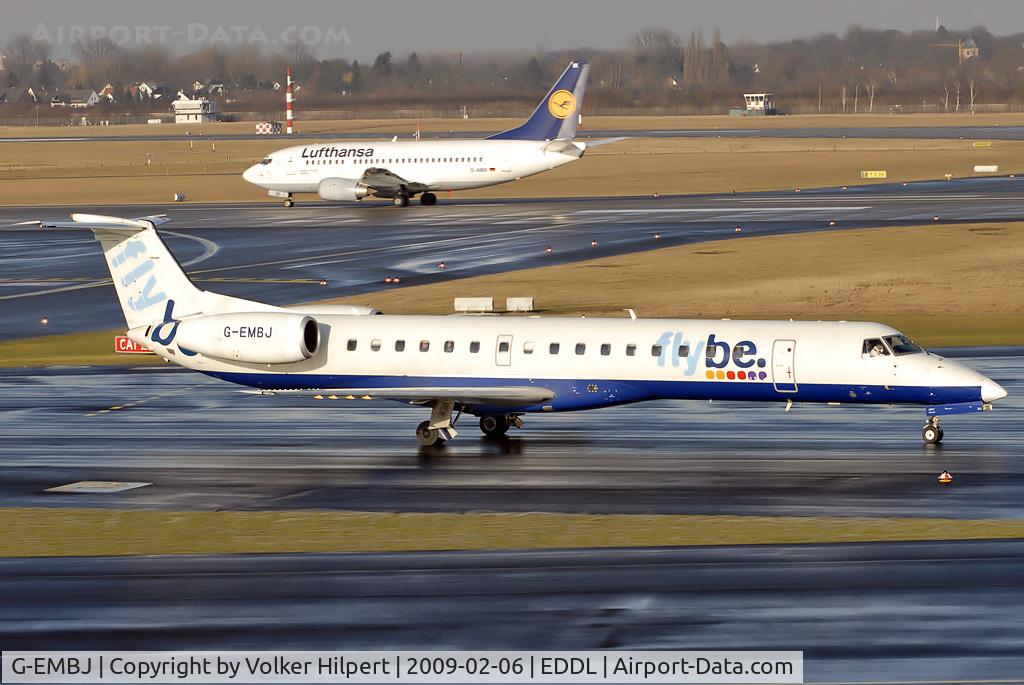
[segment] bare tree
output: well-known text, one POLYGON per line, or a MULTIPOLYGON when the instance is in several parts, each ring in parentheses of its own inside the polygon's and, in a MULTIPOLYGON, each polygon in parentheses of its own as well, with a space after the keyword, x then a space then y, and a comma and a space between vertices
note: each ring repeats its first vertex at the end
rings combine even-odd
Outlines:
POLYGON ((944 111, 948 113, 949 109, 950 87, 949 82, 943 82, 943 93, 944 111))
POLYGON ((678 69, 681 39, 677 34, 667 30, 649 28, 634 34, 630 42, 634 50, 636 63, 643 66, 648 66, 656 70, 660 73, 670 73, 678 69))
POLYGON ((858 81, 855 85, 854 109, 854 113, 859 113, 859 104, 858 106, 859 98, 859 94, 860 84, 858 81))
POLYGON ((845 114, 847 111, 848 87, 846 84, 842 85, 840 90, 841 94, 842 112, 845 114))
POLYGON ((34 39, 28 35, 24 34, 16 37, 9 42, 6 47, 6 69, 16 76, 22 85, 29 85, 34 71, 37 67, 48 60, 52 50, 50 43, 34 39))
POLYGON ((970 109, 972 115, 975 111, 975 102, 977 93, 976 86, 976 81, 974 77, 971 77, 968 82, 969 89, 970 109))
POLYGON ((820 115, 822 108, 822 89, 821 84, 822 83, 818 82, 817 87, 818 95, 817 110, 820 115))
POLYGON ((960 80, 961 79, 957 78, 953 80, 953 84, 955 91, 955 112, 958 114, 960 111, 961 91, 962 85, 960 80))
POLYGON ((868 114, 873 113, 873 108, 877 86, 877 82, 874 76, 871 76, 865 84, 865 88, 869 98, 869 105, 868 114))

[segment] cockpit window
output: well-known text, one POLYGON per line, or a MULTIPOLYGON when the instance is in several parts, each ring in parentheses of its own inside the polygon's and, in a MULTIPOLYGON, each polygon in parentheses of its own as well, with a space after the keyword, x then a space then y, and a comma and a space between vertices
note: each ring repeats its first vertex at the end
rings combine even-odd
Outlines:
POLYGON ((922 353, 923 349, 915 343, 905 336, 901 334, 885 336, 885 340, 896 356, 911 354, 922 353))
POLYGON ((268 157, 263 159, 260 162, 261 165, 266 165, 271 163, 272 162, 272 158, 268 157))
POLYGON ((881 338, 875 338, 873 339, 865 339, 863 343, 862 352, 863 355, 873 357, 885 356, 889 355, 889 351, 883 343, 881 338))

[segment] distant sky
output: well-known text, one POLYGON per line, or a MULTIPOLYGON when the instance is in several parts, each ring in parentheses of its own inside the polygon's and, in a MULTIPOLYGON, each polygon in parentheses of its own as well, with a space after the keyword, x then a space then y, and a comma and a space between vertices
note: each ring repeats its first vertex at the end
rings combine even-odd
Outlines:
POLYGON ((826 32, 841 32, 849 25, 906 30, 933 29, 936 15, 945 26, 964 28, 984 23, 995 34, 1024 32, 1024 0, 504 0, 500 2, 464 0, 362 0, 358 2, 321 0, 0 0, 0 51, 16 34, 27 33, 50 38, 59 45, 55 56, 69 56, 72 31, 112 32, 112 38, 132 44, 161 41, 179 53, 210 44, 263 43, 271 52, 293 37, 305 38, 319 58, 344 57, 368 61, 381 51, 390 50, 397 56, 411 52, 556 50, 575 47, 623 48, 635 31, 649 26, 662 27, 684 34, 694 27, 710 31, 719 26, 726 43, 744 39, 775 40, 826 32))

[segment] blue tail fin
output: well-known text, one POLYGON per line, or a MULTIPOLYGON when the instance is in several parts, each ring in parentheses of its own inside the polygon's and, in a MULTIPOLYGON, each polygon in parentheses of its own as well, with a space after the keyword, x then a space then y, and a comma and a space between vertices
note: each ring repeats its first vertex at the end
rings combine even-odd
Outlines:
POLYGON ((488 137, 488 139, 527 140, 538 140, 571 139, 575 137, 589 72, 590 66, 585 60, 572 61, 558 80, 525 123, 517 127, 488 137))

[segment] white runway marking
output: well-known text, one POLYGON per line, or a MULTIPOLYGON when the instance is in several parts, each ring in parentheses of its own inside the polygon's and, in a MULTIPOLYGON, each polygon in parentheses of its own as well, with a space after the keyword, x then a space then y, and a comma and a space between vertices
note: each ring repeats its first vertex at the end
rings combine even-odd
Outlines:
POLYGON ((710 208, 674 208, 652 209, 602 209, 580 210, 571 213, 575 214, 652 214, 675 213, 719 213, 732 211, 755 212, 802 212, 860 210, 870 209, 870 205, 853 205, 849 206, 826 206, 804 207, 732 207, 710 208))
POLYGON ((199 256, 182 264, 182 266, 189 266, 206 260, 213 256, 219 251, 220 247, 217 243, 208 239, 196 236, 165 230, 164 229, 163 234, 193 240, 198 242, 204 247, 204 252, 199 256))

